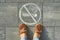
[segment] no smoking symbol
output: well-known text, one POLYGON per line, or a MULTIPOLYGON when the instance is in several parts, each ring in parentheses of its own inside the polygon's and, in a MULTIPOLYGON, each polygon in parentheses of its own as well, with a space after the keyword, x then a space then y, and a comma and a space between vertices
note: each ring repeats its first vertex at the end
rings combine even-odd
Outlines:
MULTIPOLYGON (((22 22, 28 25, 33 25, 40 21, 41 17, 41 10, 40 9, 36 4, 32 3, 27 3, 25 4, 20 8, 19 13, 19 17, 22 22), (33 19, 34 22, 29 23, 29 22, 24 21, 23 17, 22 19, 22 14, 26 17, 25 20, 28 16, 31 17, 33 19), (22 9, 23 9, 24 7, 25 11, 27 11, 27 14, 24 14, 25 12, 23 13, 22 9), (38 15, 38 20, 37 18, 38 15), (28 7, 29 5, 29 9, 28 7), (32 14, 33 14, 33 15, 32 16, 32 14), (35 14, 36 14, 36 15, 35 16, 35 14), (37 19, 37 20, 36 21, 36 19, 37 19)), ((32 20, 28 20, 28 21, 32 21, 32 20)))

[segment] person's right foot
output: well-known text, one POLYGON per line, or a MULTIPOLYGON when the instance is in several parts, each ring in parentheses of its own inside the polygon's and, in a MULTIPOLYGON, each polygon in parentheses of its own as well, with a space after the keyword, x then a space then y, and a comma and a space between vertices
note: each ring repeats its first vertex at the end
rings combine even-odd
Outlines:
POLYGON ((42 27, 40 23, 37 23, 35 26, 34 30, 34 34, 33 37, 35 37, 40 38, 42 33, 43 28, 42 27))

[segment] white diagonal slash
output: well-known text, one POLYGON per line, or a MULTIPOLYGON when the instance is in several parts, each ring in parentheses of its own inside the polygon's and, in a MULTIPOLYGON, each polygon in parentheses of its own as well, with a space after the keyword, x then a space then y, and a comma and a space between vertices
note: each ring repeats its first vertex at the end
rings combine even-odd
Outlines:
POLYGON ((28 13, 32 18, 34 21, 34 22, 38 22, 36 20, 29 11, 25 5, 24 7, 28 13))

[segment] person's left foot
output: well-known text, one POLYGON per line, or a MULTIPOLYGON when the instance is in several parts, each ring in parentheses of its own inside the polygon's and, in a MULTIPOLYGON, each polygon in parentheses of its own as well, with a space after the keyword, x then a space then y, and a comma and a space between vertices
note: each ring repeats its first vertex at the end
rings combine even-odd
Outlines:
POLYGON ((25 24, 21 23, 19 26, 19 36, 22 37, 26 37, 27 35, 27 29, 25 24))

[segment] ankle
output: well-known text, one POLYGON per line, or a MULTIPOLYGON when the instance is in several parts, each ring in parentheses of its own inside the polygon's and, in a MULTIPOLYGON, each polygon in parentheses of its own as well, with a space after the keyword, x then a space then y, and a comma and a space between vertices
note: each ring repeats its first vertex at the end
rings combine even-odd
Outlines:
POLYGON ((26 37, 28 36, 24 33, 20 35, 21 39, 22 37, 26 37))
POLYGON ((40 38, 40 35, 38 33, 34 33, 34 34, 33 38, 34 37, 40 38))

